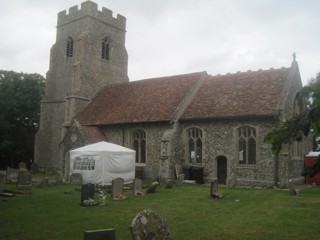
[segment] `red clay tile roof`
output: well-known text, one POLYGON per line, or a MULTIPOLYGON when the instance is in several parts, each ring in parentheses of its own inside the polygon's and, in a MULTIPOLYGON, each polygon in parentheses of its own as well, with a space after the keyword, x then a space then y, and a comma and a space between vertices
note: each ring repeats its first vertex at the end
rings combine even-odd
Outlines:
POLYGON ((81 126, 82 133, 84 134, 86 140, 90 143, 96 143, 102 141, 107 141, 106 137, 104 135, 97 127, 85 126, 81 126))
POLYGON ((223 75, 224 76, 212 76, 208 78, 199 90, 194 98, 180 118, 181 120, 222 118, 239 117, 268 116, 274 116, 278 114, 277 109, 285 83, 291 68, 274 69, 267 70, 223 75))
POLYGON ((174 112, 196 82, 201 80, 205 72, 204 72, 150 79, 110 85, 101 90, 88 106, 76 118, 80 123, 82 125, 106 125, 128 123, 170 121, 174 112))

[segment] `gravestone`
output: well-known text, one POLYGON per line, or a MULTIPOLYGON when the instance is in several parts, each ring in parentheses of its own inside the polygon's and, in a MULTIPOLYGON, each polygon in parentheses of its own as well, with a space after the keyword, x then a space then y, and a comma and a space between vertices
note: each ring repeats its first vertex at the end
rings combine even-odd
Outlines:
POLYGON ((184 176, 185 178, 184 174, 179 174, 177 177, 176 183, 178 184, 176 185, 182 185, 184 180, 184 176))
POLYGON ((6 180, 6 176, 1 173, 0 174, 0 192, 2 192, 4 188, 6 180))
POLYGON ((133 195, 138 196, 144 195, 143 194, 142 183, 142 180, 138 178, 137 178, 133 180, 133 195))
POLYGON ((182 174, 182 169, 180 165, 176 164, 175 167, 175 172, 177 179, 179 175, 182 174))
POLYGON ((116 233, 114 229, 103 229, 99 230, 93 230, 85 231, 84 234, 84 240, 116 240, 116 233))
POLYGON ((80 173, 72 173, 70 179, 70 183, 73 184, 82 184, 82 174, 80 173))
POLYGON ((123 194, 123 190, 124 180, 123 178, 117 178, 112 180, 112 199, 117 200, 123 199, 124 198, 123 194))
POLYGON ((171 179, 166 179, 165 182, 165 186, 163 187, 168 188, 173 188, 174 181, 171 179))
POLYGON ((105 201, 107 194, 107 192, 102 190, 100 190, 99 193, 99 206, 104 206, 105 205, 105 201))
POLYGON ((211 182, 210 193, 210 197, 215 198, 220 198, 222 197, 220 193, 218 191, 218 181, 219 180, 215 179, 211 182))
POLYGON ((8 168, 6 172, 6 176, 7 182, 13 181, 17 180, 18 176, 18 172, 17 170, 12 168, 8 168))
POLYGON ((31 165, 31 171, 32 173, 36 173, 39 172, 39 165, 38 164, 33 162, 31 165))
POLYGON ((41 179, 40 185, 38 186, 43 187, 49 187, 50 186, 49 182, 49 178, 48 177, 44 177, 46 178, 41 179))
POLYGON ((154 182, 148 187, 147 192, 148 193, 155 193, 156 189, 158 188, 159 184, 158 182, 154 182))
POLYGON ((94 197, 95 185, 90 183, 86 184, 83 184, 81 190, 81 205, 84 206, 89 206, 94 205, 94 197))
POLYGON ((26 169, 20 169, 18 173, 17 186, 18 189, 25 190, 31 190, 32 184, 32 174, 26 169))
POLYGON ((27 164, 24 162, 20 162, 18 166, 19 170, 22 169, 27 169, 27 164))
POLYGON ((133 240, 163 240, 163 239, 167 240, 171 240, 172 238, 167 225, 166 220, 157 214, 151 211, 147 210, 144 210, 139 213, 136 216, 132 221, 130 228, 131 235, 133 240))

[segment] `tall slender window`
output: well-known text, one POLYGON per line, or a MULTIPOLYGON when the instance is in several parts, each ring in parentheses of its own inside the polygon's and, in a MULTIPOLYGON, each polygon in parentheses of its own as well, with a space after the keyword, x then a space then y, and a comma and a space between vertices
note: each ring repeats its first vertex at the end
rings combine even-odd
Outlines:
POLYGON ((189 163, 202 163, 202 133, 201 129, 195 128, 190 128, 187 133, 188 133, 188 153, 189 163))
POLYGON ((256 131, 254 128, 250 127, 242 127, 237 130, 238 135, 238 146, 239 160, 239 164, 244 164, 255 165, 256 163, 256 131))
POLYGON ((106 60, 110 60, 110 42, 108 38, 106 36, 102 41, 102 48, 101 46, 102 51, 101 55, 102 59, 106 60))
POLYGON ((73 52, 74 42, 72 38, 70 37, 69 36, 67 43, 66 52, 66 56, 69 57, 73 57, 73 52))
POLYGON ((136 162, 139 163, 146 163, 146 134, 145 132, 141 130, 136 130, 138 131, 133 132, 133 147, 136 152, 136 162))

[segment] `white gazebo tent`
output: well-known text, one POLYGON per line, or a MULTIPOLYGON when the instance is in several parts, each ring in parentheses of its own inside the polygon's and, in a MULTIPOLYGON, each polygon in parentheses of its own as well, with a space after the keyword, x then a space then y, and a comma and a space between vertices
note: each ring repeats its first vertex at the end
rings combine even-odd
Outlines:
POLYGON ((118 178, 123 178, 125 183, 131 183, 135 177, 135 151, 118 145, 102 141, 97 143, 84 146, 70 151, 70 170, 69 174, 76 173, 82 173, 82 178, 83 184, 89 183, 103 185, 111 185, 113 179, 118 178))

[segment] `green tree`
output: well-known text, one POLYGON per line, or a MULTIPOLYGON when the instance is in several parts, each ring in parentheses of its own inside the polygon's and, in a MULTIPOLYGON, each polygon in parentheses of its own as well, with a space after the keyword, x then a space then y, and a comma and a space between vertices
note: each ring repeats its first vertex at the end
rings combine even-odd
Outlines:
MULTIPOLYGON (((315 138, 320 136, 320 72, 316 77, 311 79, 308 85, 301 89, 300 96, 304 99, 307 104, 307 109, 298 115, 294 116, 287 121, 278 129, 273 131, 266 136, 265 141, 272 144, 272 150, 275 154, 279 154, 282 148, 283 144, 290 144, 294 141, 301 141, 303 135, 308 136, 311 132, 315 138)), ((315 164, 312 168, 306 168, 304 174, 304 175, 313 176, 320 171, 320 160, 318 157, 315 164)))
POLYGON ((45 80, 41 75, 37 74, 16 73, 18 72, 0 70, 0 153, 0 167, 2 168, 6 166, 17 167, 18 163, 22 161, 28 163, 33 159, 35 134, 39 126, 40 104, 41 99, 44 92, 45 80))

